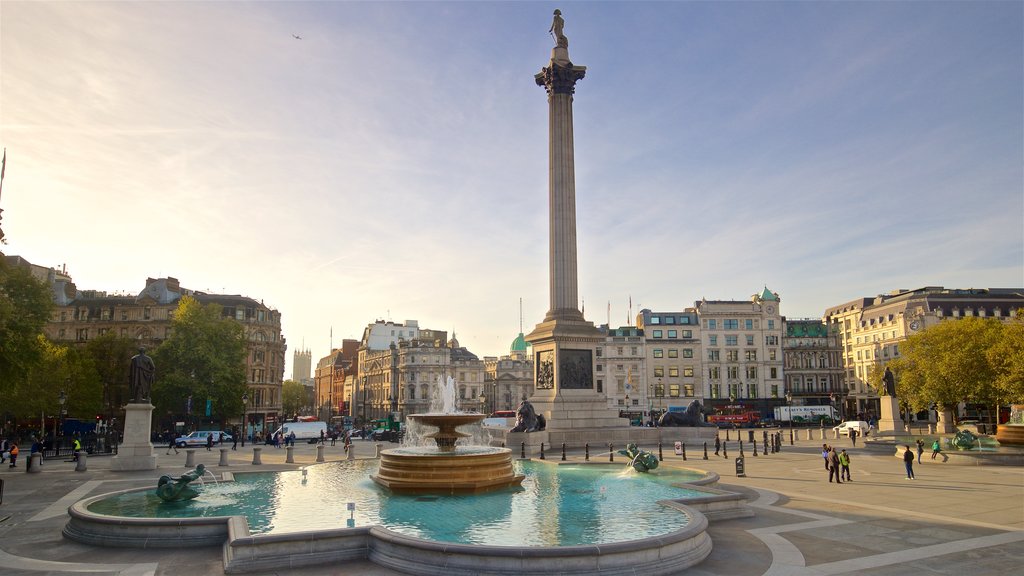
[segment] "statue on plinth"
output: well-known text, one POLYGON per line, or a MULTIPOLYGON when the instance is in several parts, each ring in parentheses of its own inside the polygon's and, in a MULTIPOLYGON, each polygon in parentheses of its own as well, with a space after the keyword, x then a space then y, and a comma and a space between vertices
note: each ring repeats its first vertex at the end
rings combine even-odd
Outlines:
POLYGON ((536 413, 531 403, 524 399, 517 410, 516 415, 516 424, 509 432, 530 432, 543 431, 547 425, 544 416, 536 413))
POLYGON ((895 387, 894 376, 890 369, 887 366, 882 378, 883 391, 885 396, 896 396, 896 391, 895 387))
POLYGON ((130 403, 149 403, 152 388, 155 378, 155 365, 151 357, 147 356, 145 347, 140 347, 137 355, 132 357, 130 365, 129 383, 130 399, 130 403))
POLYGON ((549 32, 555 39, 557 47, 568 48, 568 41, 563 32, 564 28, 564 22, 560 10, 556 9, 554 13, 553 21, 549 32))
POLYGON ((645 473, 658 467, 658 458, 653 454, 646 451, 640 450, 636 444, 629 443, 624 450, 618 450, 619 454, 626 456, 631 459, 629 465, 638 472, 645 473))
POLYGON ((699 427, 714 426, 712 424, 705 422, 704 416, 705 412, 701 403, 697 400, 693 400, 689 405, 685 412, 666 412, 659 418, 658 427, 699 427))

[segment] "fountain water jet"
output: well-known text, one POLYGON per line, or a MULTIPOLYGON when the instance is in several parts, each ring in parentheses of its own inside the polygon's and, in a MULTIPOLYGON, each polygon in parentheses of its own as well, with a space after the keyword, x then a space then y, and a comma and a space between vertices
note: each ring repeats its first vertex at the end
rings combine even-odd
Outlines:
POLYGON ((481 422, 487 415, 479 413, 460 413, 455 410, 455 381, 450 376, 445 384, 440 377, 438 382, 443 412, 408 415, 410 419, 424 425, 436 427, 437 431, 425 436, 434 439, 435 447, 404 447, 382 451, 380 467, 376 475, 371 476, 374 482, 397 493, 437 493, 446 494, 482 492, 520 485, 525 476, 514 474, 510 449, 485 446, 457 446, 458 439, 470 436, 457 430, 459 426, 481 422))

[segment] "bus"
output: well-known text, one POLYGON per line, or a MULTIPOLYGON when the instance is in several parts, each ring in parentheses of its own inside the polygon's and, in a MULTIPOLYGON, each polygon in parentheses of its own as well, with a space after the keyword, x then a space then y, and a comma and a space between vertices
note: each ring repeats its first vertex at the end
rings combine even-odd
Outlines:
POLYGON ((760 413, 756 410, 740 405, 728 405, 718 409, 715 413, 707 416, 707 421, 722 427, 734 427, 755 426, 761 419, 760 413))

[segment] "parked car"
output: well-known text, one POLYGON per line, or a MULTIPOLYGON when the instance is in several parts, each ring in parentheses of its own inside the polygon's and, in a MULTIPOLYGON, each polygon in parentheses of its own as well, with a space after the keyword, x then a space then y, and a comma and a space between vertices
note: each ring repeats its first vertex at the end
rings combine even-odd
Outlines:
POLYGON ((850 430, 857 430, 860 437, 862 438, 867 436, 869 429, 868 423, 864 421, 846 421, 832 428, 833 430, 843 435, 849 436, 850 430))
POLYGON ((207 437, 213 435, 215 445, 222 441, 227 442, 231 442, 232 438, 230 434, 226 432, 214 431, 194 431, 188 435, 176 438, 175 443, 178 447, 195 446, 205 446, 207 443, 207 437))

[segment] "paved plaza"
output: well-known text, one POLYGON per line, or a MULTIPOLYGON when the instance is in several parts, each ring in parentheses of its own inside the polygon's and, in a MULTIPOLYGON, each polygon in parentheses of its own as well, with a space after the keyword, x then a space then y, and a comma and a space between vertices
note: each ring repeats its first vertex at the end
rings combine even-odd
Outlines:
MULTIPOLYGON (((735 443, 729 444, 729 458, 701 459, 702 453, 690 446, 686 463, 666 446, 664 465, 677 465, 719 473, 721 488, 746 494, 756 514, 751 518, 713 522, 709 529, 715 548, 706 561, 684 573, 692 575, 903 575, 908 573, 958 576, 1018 574, 1024 566, 1024 466, 953 466, 929 459, 927 451, 921 465, 915 465, 916 480, 906 480, 902 461, 887 452, 851 446, 848 440, 835 441, 851 455, 852 482, 829 484, 820 453, 821 440, 799 440, 794 447, 785 442, 782 453, 754 456, 746 449, 746 477, 735 477, 735 443)), ((87 472, 76 472, 71 462, 47 461, 39 474, 25 474, 23 461, 17 469, 0 466, 4 487, 0 515, 0 574, 7 576, 58 574, 178 575, 199 576, 223 574, 221 548, 211 547, 186 550, 97 549, 62 538, 68 504, 84 497, 134 487, 154 486, 160 474, 179 475, 184 468, 185 452, 168 455, 159 447, 159 469, 146 472, 113 472, 108 457, 89 458, 87 472)), ((261 466, 251 465, 251 446, 230 453, 230 472, 285 470, 312 464, 317 456, 314 445, 298 444, 294 452, 295 464, 285 464, 285 449, 263 448, 261 466)), ((305 576, 347 575, 380 576, 396 573, 367 561, 275 572, 305 576)), ((196 461, 219 473, 219 451, 195 451, 196 461)), ((375 452, 375 443, 356 441, 357 457, 372 458, 375 452)), ((327 461, 345 459, 342 445, 324 447, 327 461)), ((569 453, 569 459, 583 459, 582 453, 569 453)))

